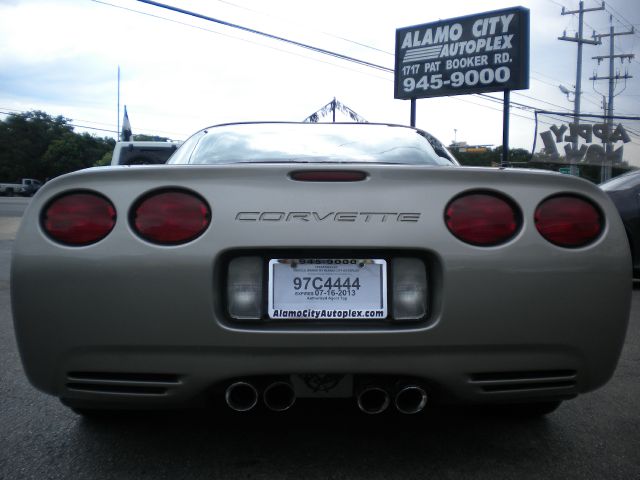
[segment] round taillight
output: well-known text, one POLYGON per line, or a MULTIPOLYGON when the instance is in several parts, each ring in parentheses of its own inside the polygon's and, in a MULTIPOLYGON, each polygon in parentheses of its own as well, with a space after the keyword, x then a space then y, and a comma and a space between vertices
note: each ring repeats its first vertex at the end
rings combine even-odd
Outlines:
POLYGON ((211 213, 208 205, 201 197, 191 192, 180 190, 165 190, 152 193, 141 199, 132 209, 131 220, 132 226, 136 233, 149 242, 166 245, 175 245, 189 242, 201 235, 207 228, 211 219, 211 213))
POLYGON ((480 192, 475 192, 462 195, 451 201, 445 210, 445 218, 446 224, 451 233, 459 239, 470 244, 480 246, 493 246, 501 244, 509 240, 518 232, 521 223, 519 211, 512 202, 499 194, 480 192))
POLYGON ((573 195, 560 195, 548 199, 542 202, 537 208, 534 215, 535 224, 538 231, 546 240, 558 246, 570 248, 575 248, 585 246, 597 239, 602 232, 603 224, 603 218, 600 212, 589 200, 573 195))
POLYGON ((60 243, 71 246, 82 246, 95 243, 106 237, 111 231, 115 225, 116 219, 116 211, 111 202, 99 194, 88 192, 76 192, 62 195, 51 201, 42 212, 42 227, 49 237, 60 243))

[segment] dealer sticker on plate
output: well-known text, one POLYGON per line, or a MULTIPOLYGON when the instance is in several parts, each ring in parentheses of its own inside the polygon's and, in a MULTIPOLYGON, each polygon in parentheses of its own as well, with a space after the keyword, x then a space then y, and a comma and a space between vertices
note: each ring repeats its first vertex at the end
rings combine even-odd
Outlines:
POLYGON ((270 319, 384 319, 387 315, 387 280, 386 261, 382 259, 272 259, 269 263, 269 292, 268 307, 270 319))

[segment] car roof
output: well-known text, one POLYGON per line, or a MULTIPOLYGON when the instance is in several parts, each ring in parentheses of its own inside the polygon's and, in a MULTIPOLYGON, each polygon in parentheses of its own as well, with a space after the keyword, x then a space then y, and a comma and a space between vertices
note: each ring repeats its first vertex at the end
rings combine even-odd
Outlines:
POLYGON ((633 170, 631 171, 613 178, 599 185, 602 190, 607 191, 621 190, 624 189, 631 188, 639 184, 640 184, 640 170, 633 170))

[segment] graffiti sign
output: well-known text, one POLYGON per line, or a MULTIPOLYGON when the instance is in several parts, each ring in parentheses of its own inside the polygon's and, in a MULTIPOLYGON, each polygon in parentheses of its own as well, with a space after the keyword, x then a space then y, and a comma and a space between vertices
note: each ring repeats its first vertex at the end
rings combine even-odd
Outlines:
POLYGON ((572 114, 553 112, 546 112, 538 111, 536 115, 538 136, 537 149, 534 144, 534 152, 540 160, 554 162, 572 164, 581 164, 608 165, 615 167, 637 166, 639 160, 638 135, 640 118, 634 117, 605 117, 588 114, 581 115, 577 123, 572 114))

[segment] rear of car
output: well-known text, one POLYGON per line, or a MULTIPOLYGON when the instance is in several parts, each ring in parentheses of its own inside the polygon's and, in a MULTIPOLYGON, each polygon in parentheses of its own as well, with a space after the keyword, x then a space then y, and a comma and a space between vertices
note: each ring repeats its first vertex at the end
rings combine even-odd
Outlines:
POLYGON ((261 392, 271 409, 284 409, 297 397, 357 397, 361 410, 377 414, 394 398, 398 410, 414 414, 428 399, 437 402, 505 403, 559 401, 601 386, 612 376, 623 344, 630 307, 629 253, 623 226, 609 198, 593 184, 567 176, 534 171, 460 168, 437 140, 418 130, 384 125, 257 125, 218 126, 195 134, 164 166, 89 169, 48 182, 28 208, 15 244, 12 263, 12 302, 18 343, 28 377, 35 386, 77 407, 167 407, 224 397, 237 411, 253 408, 261 392))
POLYGON ((606 192, 613 202, 618 210, 624 225, 630 245, 632 257, 633 273, 634 278, 640 278, 640 171, 636 170, 614 178, 600 185, 601 189, 606 192))

